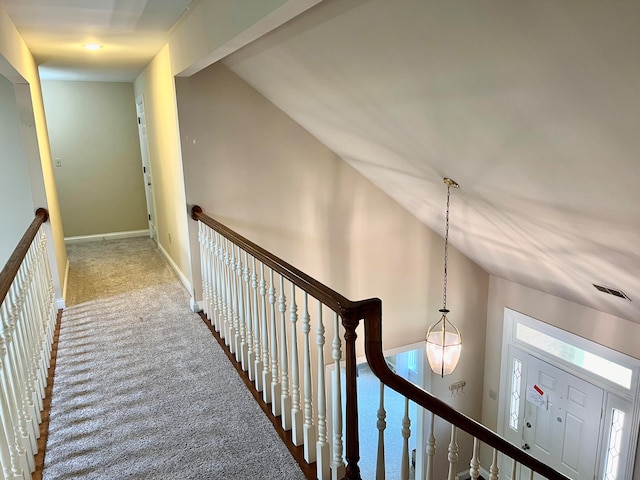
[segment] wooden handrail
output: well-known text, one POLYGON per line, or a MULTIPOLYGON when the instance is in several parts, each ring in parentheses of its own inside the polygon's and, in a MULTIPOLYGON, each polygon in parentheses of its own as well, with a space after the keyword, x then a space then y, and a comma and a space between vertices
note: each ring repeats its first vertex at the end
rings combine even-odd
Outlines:
POLYGON ((0 273, 0 305, 3 303, 14 279, 17 274, 24 259, 41 225, 47 221, 49 217, 48 211, 44 208, 38 208, 35 213, 35 217, 28 228, 11 255, 0 273))
POLYGON ((352 301, 333 290, 271 253, 204 213, 199 205, 193 205, 191 209, 191 218, 201 222, 220 233, 247 252, 267 265, 329 307, 344 317, 356 317, 363 318, 367 310, 375 306, 377 299, 371 299, 359 301, 352 301))
POLYGON ((364 323, 364 338, 366 358, 372 371, 384 384, 448 422, 508 456, 522 465, 551 480, 570 480, 568 477, 539 461, 483 425, 454 409, 425 390, 399 376, 389 369, 383 354, 382 341, 382 304, 380 299, 374 298, 355 302, 348 299, 202 212, 202 207, 195 205, 191 207, 191 217, 218 232, 238 246, 341 315, 345 333, 345 345, 347 404, 347 416, 345 424, 346 444, 346 479, 357 480, 361 478, 358 465, 359 457, 358 421, 356 379, 356 358, 355 351, 356 329, 362 319, 364 323))

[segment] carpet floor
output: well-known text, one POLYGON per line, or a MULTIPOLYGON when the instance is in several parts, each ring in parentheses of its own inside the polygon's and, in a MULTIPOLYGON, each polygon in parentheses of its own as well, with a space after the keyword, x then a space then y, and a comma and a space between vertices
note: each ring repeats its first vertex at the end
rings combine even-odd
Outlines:
POLYGON ((68 245, 69 262, 68 307, 62 314, 43 476, 45 480, 70 479, 305 479, 299 467, 199 316, 188 309, 188 294, 149 238, 128 239, 68 245))

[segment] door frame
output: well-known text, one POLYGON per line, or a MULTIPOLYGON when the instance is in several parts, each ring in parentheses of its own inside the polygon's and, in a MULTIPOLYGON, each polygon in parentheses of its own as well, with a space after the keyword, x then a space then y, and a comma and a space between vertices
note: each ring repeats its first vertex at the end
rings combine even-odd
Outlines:
POLYGON ((155 195, 153 185, 153 180, 150 155, 148 144, 148 135, 146 123, 146 114, 143 93, 135 97, 138 130, 141 154, 141 158, 143 170, 143 177, 147 210, 149 227, 149 236, 158 244, 156 214, 155 195), (149 178, 152 184, 148 185, 146 174, 149 178), (143 128, 145 133, 142 133, 143 128))
MULTIPOLYGON (((640 360, 621 353, 513 310, 505 308, 504 313, 499 401, 498 408, 498 433, 505 438, 508 427, 507 410, 509 406, 510 396, 511 373, 510 365, 514 350, 518 350, 538 358, 574 376, 582 379, 603 389, 605 397, 603 403, 604 412, 599 442, 598 455, 595 474, 597 479, 603 478, 605 458, 613 409, 620 410, 630 417, 630 421, 625 423, 624 432, 624 445, 626 445, 620 464, 624 471, 619 479, 632 480, 638 440, 637 434, 640 424, 640 360), (631 371, 631 379, 629 388, 619 385, 608 379, 594 374, 579 366, 564 360, 543 349, 527 343, 517 337, 516 331, 518 324, 530 328, 622 366, 631 371)), ((510 460, 505 467, 502 471, 510 471, 510 460)))

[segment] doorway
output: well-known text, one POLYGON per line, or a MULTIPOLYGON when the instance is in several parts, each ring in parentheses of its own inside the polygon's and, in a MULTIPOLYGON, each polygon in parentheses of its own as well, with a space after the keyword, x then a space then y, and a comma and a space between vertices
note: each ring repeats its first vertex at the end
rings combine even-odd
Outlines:
POLYGON ((157 243, 157 231, 156 227, 152 177, 149 156, 144 103, 143 95, 136 97, 136 106, 138 130, 140 142, 140 147, 142 163, 146 203, 148 215, 149 233, 150 237, 157 243))
MULTIPOLYGON (((534 457, 573 479, 631 480, 635 461, 639 415, 638 374, 640 370, 640 361, 517 312, 505 308, 501 373, 498 433, 534 457)), ((501 475, 511 480, 512 460, 504 457, 501 463, 501 475)), ((520 466, 516 478, 529 478, 529 469, 520 466)))

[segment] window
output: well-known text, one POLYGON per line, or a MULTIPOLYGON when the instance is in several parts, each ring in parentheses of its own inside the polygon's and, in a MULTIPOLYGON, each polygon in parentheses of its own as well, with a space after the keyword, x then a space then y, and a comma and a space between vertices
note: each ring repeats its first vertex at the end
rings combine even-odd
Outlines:
POLYGON ((619 462, 622 449, 622 438, 624 419, 624 412, 621 411, 614 408, 612 411, 608 448, 606 454, 606 460, 603 480, 617 480, 618 478, 619 462))
POLYGON ((516 327, 516 339, 556 357, 582 368, 592 373, 617 384, 627 389, 631 389, 632 379, 632 370, 600 356, 587 351, 539 331, 519 322, 516 327))
POLYGON ((509 427, 515 431, 518 431, 519 425, 520 393, 521 391, 522 366, 522 362, 518 359, 514 357, 511 386, 509 417, 509 427))

